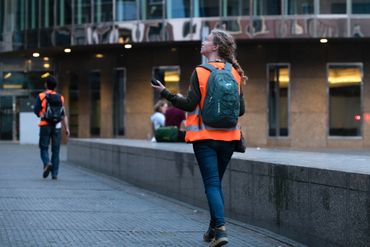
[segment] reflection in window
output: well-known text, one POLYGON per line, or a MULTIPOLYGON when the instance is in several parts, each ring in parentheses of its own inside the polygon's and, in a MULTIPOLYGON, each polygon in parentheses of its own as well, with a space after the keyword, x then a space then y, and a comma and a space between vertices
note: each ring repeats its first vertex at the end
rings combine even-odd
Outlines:
POLYGON ((370 14, 370 1, 368 0, 352 0, 352 13, 355 14, 370 14))
POLYGON ((209 0, 199 0, 199 16, 202 17, 206 17, 219 16, 220 14, 220 10, 219 1, 209 0))
POLYGON ((70 132, 72 137, 77 137, 78 135, 78 115, 79 109, 78 105, 79 95, 79 91, 78 87, 79 81, 78 75, 74 73, 71 73, 69 87, 69 105, 68 109, 69 113, 69 120, 70 132))
POLYGON ((281 1, 262 0, 254 0, 253 10, 253 14, 256 15, 279 15, 282 13, 281 8, 281 1))
POLYGON ((0 41, 2 41, 3 26, 4 24, 4 10, 5 12, 4 5, 4 1, 0 1, 0 41))
POLYGON ((269 136, 288 136, 289 134, 288 128, 289 116, 289 65, 268 65, 269 95, 268 99, 269 115, 269 136))
POLYGON ((29 2, 28 0, 28 5, 27 9, 28 13, 28 28, 31 29, 36 29, 38 28, 39 12, 39 1, 37 0, 30 0, 29 2))
POLYGON ((74 11, 75 11, 74 18, 75 24, 80 25, 80 24, 89 23, 91 22, 91 0, 75 0, 74 2, 75 6, 74 11))
POLYGON ((142 0, 142 18, 143 20, 150 19, 161 19, 164 17, 163 12, 163 3, 166 1, 158 0, 142 0))
POLYGON ((116 5, 116 18, 118 21, 131 20, 136 20, 137 18, 137 5, 136 0, 117 0, 116 5))
POLYGON ((14 71, 3 71, 3 75, 1 87, 3 89, 27 89, 27 83, 26 76, 24 72, 14 71))
POLYGON ((227 0, 223 1, 223 6, 222 15, 225 16, 244 16, 249 15, 249 0, 227 0))
MULTIPOLYGON (((26 9, 25 0, 17 0, 17 4, 18 4, 16 9, 15 26, 15 30, 17 31, 21 31, 25 30, 26 13, 25 10, 26 9)), ((2 0, 1 2, 3 2, 2 0)))
POLYGON ((345 14, 346 12, 346 1, 348 0, 326 0, 324 1, 320 1, 320 14, 345 14))
MULTIPOLYGON (((154 67, 153 70, 153 78, 155 78, 161 81, 171 92, 176 93, 174 94, 179 93, 180 72, 180 70, 179 66, 162 66, 158 67, 154 67)), ((157 94, 155 90, 154 100, 153 104, 154 103, 158 101, 160 97, 158 93, 157 94)))
POLYGON ((183 18, 190 17, 191 1, 192 0, 167 0, 167 7, 166 5, 167 11, 167 18, 183 18))
POLYGON ((111 21, 113 20, 112 11, 112 0, 95 0, 95 4, 94 7, 95 13, 94 17, 95 23, 106 22, 111 21))
POLYGON ((46 28, 52 27, 54 24, 54 1, 52 0, 40 0, 42 1, 41 8, 41 27, 46 28))
POLYGON ((100 116, 101 112, 100 101, 100 72, 98 71, 94 71, 89 73, 90 95, 91 104, 90 113, 90 134, 93 136, 99 136, 100 134, 100 116))
POLYGON ((124 93, 125 86, 124 88, 125 70, 123 69, 117 69, 115 72, 115 77, 113 89, 113 131, 114 136, 123 136, 124 134, 124 93))
POLYGON ((329 65, 328 71, 329 93, 329 135, 334 136, 361 136, 361 126, 362 122, 361 105, 361 95, 362 73, 362 66, 358 65, 329 65))
POLYGON ((72 0, 56 0, 57 2, 57 25, 59 26, 70 25, 72 21, 72 0))
POLYGON ((314 12, 314 0, 287 0, 287 13, 290 15, 302 15, 313 14, 314 12))

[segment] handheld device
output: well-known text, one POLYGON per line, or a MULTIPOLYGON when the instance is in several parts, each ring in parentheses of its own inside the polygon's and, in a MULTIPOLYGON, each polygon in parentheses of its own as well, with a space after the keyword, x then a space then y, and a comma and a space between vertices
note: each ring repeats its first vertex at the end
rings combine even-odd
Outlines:
POLYGON ((152 85, 158 86, 159 84, 157 80, 156 79, 152 79, 151 82, 152 85))

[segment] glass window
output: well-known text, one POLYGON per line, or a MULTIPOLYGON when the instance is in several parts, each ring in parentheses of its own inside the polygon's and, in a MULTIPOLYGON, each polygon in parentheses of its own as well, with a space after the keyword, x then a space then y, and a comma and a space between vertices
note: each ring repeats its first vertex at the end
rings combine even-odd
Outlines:
POLYGON ((94 71, 89 73, 90 95, 91 106, 90 111, 90 134, 93 136, 99 136, 100 134, 100 116, 101 112, 100 101, 100 72, 98 71, 94 71))
POLYGON ((290 79, 289 74, 289 65, 268 65, 268 82, 269 94, 268 101, 269 113, 268 117, 269 127, 269 136, 273 137, 284 136, 289 136, 289 83, 290 79))
POLYGON ((113 89, 113 126, 114 136, 123 136, 124 134, 124 98, 125 90, 124 92, 125 86, 124 87, 125 75, 125 70, 123 69, 116 69, 115 73, 115 77, 113 89))
POLYGON ((191 1, 192 0, 168 0, 167 3, 167 18, 183 18, 190 17, 191 1))
POLYGON ((78 25, 86 23, 91 23, 91 0, 75 0, 74 2, 75 6, 74 10, 75 10, 74 18, 75 18, 74 22, 78 25))
POLYGON ((370 14, 370 1, 368 0, 352 0, 352 13, 355 14, 370 14))
MULTIPOLYGON (((153 70, 153 78, 155 78, 161 81, 171 92, 175 93, 175 94, 179 92, 180 74, 180 70, 179 66, 161 66, 159 67, 154 67, 153 70)), ((160 98, 159 94, 155 91, 154 100, 154 105, 160 98)))
POLYGON ((41 27, 46 28, 48 28, 54 26, 54 1, 52 0, 40 0, 42 1, 41 8, 41 27))
POLYGON ((72 0, 56 0, 57 2, 57 25, 59 26, 70 25, 72 22, 72 0))
POLYGON ((253 8, 253 14, 256 15, 281 15, 282 12, 281 7, 281 1, 271 0, 254 0, 253 8))
POLYGON ((161 19, 164 17, 163 12, 163 3, 166 1, 158 0, 142 0, 142 18, 143 20, 150 19, 161 19))
POLYGON ((95 0, 94 11, 95 11, 94 18, 95 23, 108 22, 113 20, 112 12, 112 0, 95 0))
POLYGON ((137 18, 137 4, 136 0, 117 0, 116 5, 116 17, 117 21, 132 20, 136 20, 137 18))
POLYGON ((211 0, 199 0, 199 16, 202 17, 206 17, 219 16, 220 14, 220 8, 219 1, 211 0))
POLYGON ((27 83, 26 76, 24 72, 14 71, 3 71, 3 75, 1 87, 3 89, 27 89, 27 83))
MULTIPOLYGON (((28 29, 36 29, 38 28, 39 12, 39 7, 38 9, 39 3, 38 5, 39 1, 37 0, 29 0, 31 1, 27 1, 28 22, 27 21, 28 27, 28 29)), ((20 16, 19 16, 19 18, 24 18, 20 16)), ((21 7, 22 9, 22 6, 21 7)))
POLYGON ((348 0, 327 0, 323 1, 324 0, 320 1, 320 14, 345 14, 346 12, 346 1, 348 0))
POLYGON ((244 16, 249 15, 249 0, 224 0, 223 3, 223 16, 244 16))
POLYGON ((287 0, 287 11, 288 15, 302 15, 313 14, 314 12, 314 0, 287 0))
POLYGON ((362 122, 361 105, 361 95, 362 73, 362 66, 358 65, 330 65, 329 63, 328 70, 329 96, 329 136, 361 136, 361 126, 362 122))
POLYGON ((0 40, 2 40, 3 27, 4 23, 4 1, 0 1, 0 40))
POLYGON ((78 75, 75 73, 71 73, 70 77, 69 90, 69 105, 68 109, 69 113, 69 120, 70 132, 72 137, 77 137, 78 135, 78 115, 79 109, 78 105, 79 97, 79 87, 78 89, 79 80, 78 75))

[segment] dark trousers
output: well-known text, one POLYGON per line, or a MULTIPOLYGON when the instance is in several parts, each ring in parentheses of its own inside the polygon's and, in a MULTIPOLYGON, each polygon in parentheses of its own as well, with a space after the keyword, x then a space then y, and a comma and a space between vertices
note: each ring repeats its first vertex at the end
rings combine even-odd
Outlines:
POLYGON ((219 227, 225 224, 224 217, 224 199, 222 187, 222 179, 233 153, 235 145, 234 142, 207 140, 202 141, 197 141, 193 143, 193 149, 200 169, 207 198, 210 211, 211 221, 210 223, 212 227, 219 227))
POLYGON ((60 141, 61 143, 61 128, 55 128, 55 125, 47 125, 45 126, 40 126, 39 144, 40 150, 41 159, 43 163, 44 167, 49 164, 51 163, 52 165, 51 173, 54 178, 58 175, 59 165, 60 141), (50 163, 49 154, 49 149, 50 139, 51 141, 51 161, 50 163))

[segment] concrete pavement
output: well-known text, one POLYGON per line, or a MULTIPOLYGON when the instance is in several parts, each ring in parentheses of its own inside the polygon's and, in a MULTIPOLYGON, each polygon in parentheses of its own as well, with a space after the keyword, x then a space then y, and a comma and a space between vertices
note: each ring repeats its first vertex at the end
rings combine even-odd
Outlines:
MULTIPOLYGON (((207 211, 180 202, 145 190, 139 189, 127 183, 80 168, 73 167, 65 161, 65 146, 62 150, 59 180, 42 179, 42 167, 38 147, 33 145, 21 145, 14 143, 0 143, 0 247, 17 246, 21 247, 66 246, 172 246, 209 246, 202 239, 202 234, 207 227, 208 217, 207 211)), ((304 246, 291 240, 263 229, 227 219, 227 226, 229 233, 230 247, 251 246, 255 247, 284 246, 304 246)))

